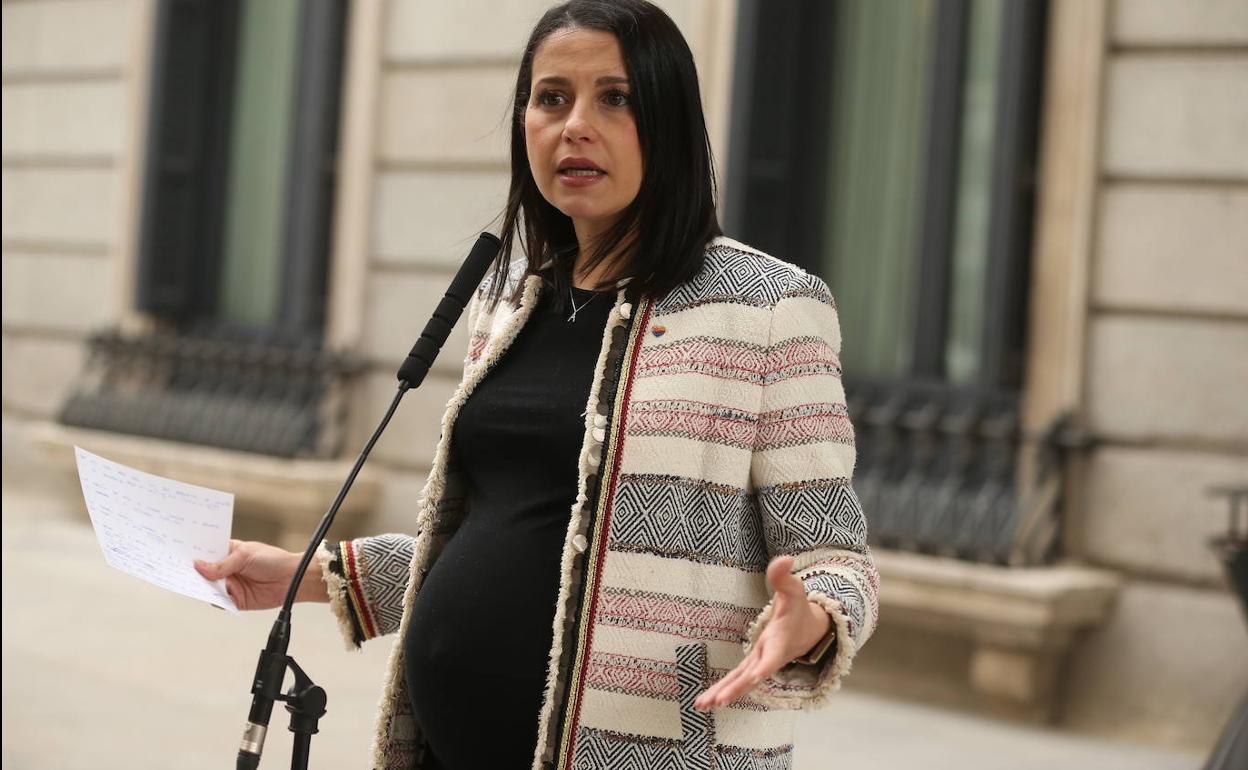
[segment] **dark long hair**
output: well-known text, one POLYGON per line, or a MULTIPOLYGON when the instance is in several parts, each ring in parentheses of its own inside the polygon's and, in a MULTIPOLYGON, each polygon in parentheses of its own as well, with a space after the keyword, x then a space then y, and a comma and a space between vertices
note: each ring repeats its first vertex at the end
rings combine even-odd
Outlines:
MULTIPOLYGON (((571 0, 548 10, 537 23, 527 42, 517 76, 511 121, 511 181, 500 236, 503 246, 494 267, 490 305, 496 305, 504 291, 506 275, 517 240, 527 256, 527 274, 542 273, 554 285, 558 297, 565 295, 578 246, 572 220, 544 199, 532 175, 525 142, 524 117, 530 95, 534 52, 549 35, 562 29, 579 28, 609 32, 618 40, 631 86, 632 103, 642 157, 643 173, 639 193, 586 257, 586 267, 593 269, 623 244, 623 257, 612 264, 597 289, 610 288, 622 277, 631 277, 630 291, 658 298, 696 274, 702 267, 704 249, 709 240, 722 233, 716 216, 714 169, 693 55, 676 25, 661 9, 644 0, 571 0), (542 270, 549 260, 554 267, 542 270)), ((519 286, 508 299, 517 300, 519 286)))

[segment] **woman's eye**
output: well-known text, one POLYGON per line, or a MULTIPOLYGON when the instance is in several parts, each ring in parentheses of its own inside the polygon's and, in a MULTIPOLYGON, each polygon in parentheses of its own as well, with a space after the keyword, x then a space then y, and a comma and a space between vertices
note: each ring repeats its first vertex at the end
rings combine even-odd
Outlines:
MULTIPOLYGON (((552 91, 544 91, 539 93, 536 99, 537 104, 543 106, 563 106, 569 102, 563 93, 552 91)), ((609 105, 615 107, 625 107, 631 105, 631 97, 629 93, 616 89, 603 94, 604 101, 609 105)))

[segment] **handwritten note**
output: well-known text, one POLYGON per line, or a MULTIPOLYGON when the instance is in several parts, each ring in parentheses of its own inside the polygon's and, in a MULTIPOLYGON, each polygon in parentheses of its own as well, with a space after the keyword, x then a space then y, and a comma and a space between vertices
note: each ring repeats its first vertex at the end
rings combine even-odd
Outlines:
POLYGON ((226 557, 232 524, 234 495, 149 474, 105 459, 75 446, 79 476, 87 508, 107 563, 111 566, 162 588, 236 612, 237 608, 225 589, 224 581, 208 581, 193 568, 194 559, 216 561, 226 557))

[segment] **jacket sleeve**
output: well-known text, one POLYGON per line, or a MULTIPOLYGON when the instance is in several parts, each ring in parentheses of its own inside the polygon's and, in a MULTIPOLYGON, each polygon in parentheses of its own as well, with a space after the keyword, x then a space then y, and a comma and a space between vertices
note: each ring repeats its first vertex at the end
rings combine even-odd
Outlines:
MULTIPOLYGON (((854 654, 874 631, 878 609, 878 576, 866 542, 866 519, 850 483, 856 458, 853 431, 848 417, 839 361, 840 333, 834 300, 826 284, 819 277, 799 272, 774 307, 766 355, 761 405, 751 466, 751 479, 757 498, 769 558, 786 554, 794 557, 794 572, 802 581, 810 599, 829 612, 836 641, 817 664, 790 663, 755 689, 753 698, 776 708, 806 708, 820 705, 838 686, 850 667, 854 654)), ((747 631, 746 650, 750 650, 771 616, 774 606, 769 603, 747 631)))
POLYGON ((411 560, 415 552, 416 538, 405 534, 386 534, 322 545, 318 555, 330 599, 330 606, 349 649, 357 648, 370 639, 397 631, 403 612, 403 600, 409 578, 411 560))
MULTIPOLYGON (((318 558, 328 590, 331 611, 336 618, 348 650, 358 648, 367 640, 398 631, 404 610, 403 602, 410 577, 411 562, 416 550, 417 535, 387 534, 344 541, 333 544, 323 543, 318 552, 318 558)), ((464 374, 479 359, 486 337, 475 330, 481 307, 481 290, 473 294, 465 313, 469 339, 464 361, 464 374)))

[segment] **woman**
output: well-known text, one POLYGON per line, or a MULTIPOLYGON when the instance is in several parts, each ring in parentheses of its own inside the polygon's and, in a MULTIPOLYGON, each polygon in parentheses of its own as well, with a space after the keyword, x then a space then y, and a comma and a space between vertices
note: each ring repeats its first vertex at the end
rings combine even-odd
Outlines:
MULTIPOLYGON (((512 135, 512 179, 499 261, 469 306, 470 346, 461 383, 449 404, 416 524, 416 534, 364 538, 321 549, 322 576, 306 579, 299 597, 329 602, 351 644, 398 631, 378 719, 375 768, 789 767, 792 709, 819 704, 834 689, 876 624, 876 575, 865 541, 865 522, 850 484, 855 454, 839 376, 839 334, 833 300, 821 279, 720 235, 713 202, 713 173, 692 53, 669 17, 643 0, 575 0, 546 12, 531 35, 518 74, 512 135), (518 237, 528 258, 509 258, 518 237)), ((298 556, 260 543, 236 543, 223 563, 200 566, 208 578, 226 577, 234 600, 245 609, 277 606, 298 556)))

